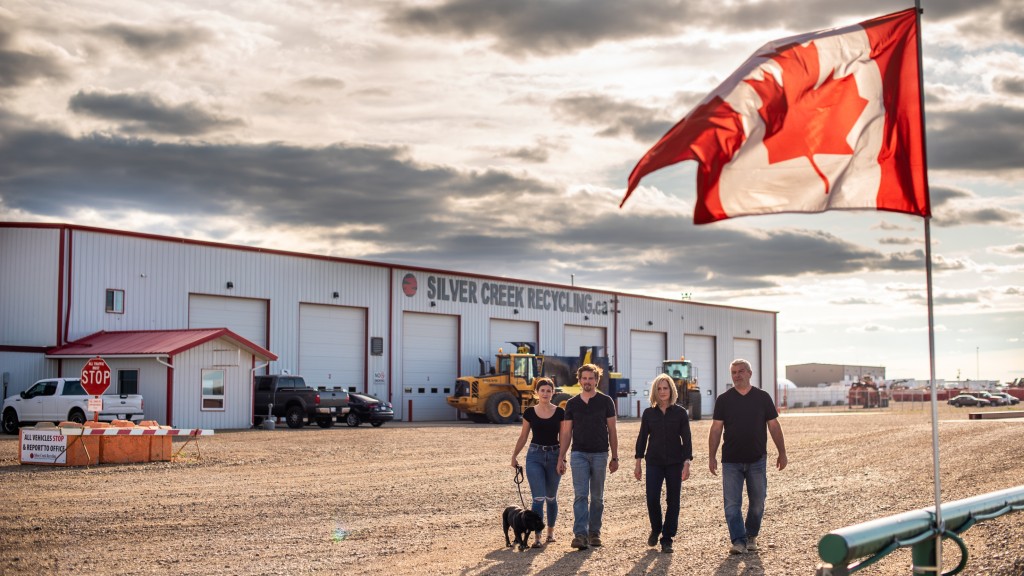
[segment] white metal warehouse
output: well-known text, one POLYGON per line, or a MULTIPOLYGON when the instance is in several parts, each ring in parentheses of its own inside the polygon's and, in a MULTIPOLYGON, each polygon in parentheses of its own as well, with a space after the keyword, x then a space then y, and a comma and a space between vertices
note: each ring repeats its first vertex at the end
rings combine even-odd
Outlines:
MULTIPOLYGON (((619 399, 620 415, 634 416, 662 360, 684 356, 696 365, 704 400, 701 411, 710 413, 716 396, 730 386, 729 363, 737 356, 752 361, 755 385, 776 395, 776 314, 772 312, 649 297, 563 285, 386 264, 64 224, 0 223, 0 370, 9 395, 28 388, 36 379, 58 376, 58 364, 46 351, 100 332, 225 328, 278 357, 257 372, 302 374, 311 385, 365 392, 393 402, 397 418, 405 420, 455 420, 458 414, 444 401, 453 391, 456 376, 479 373, 479 358, 489 358, 513 341, 536 342, 541 353, 576 356, 581 346, 605 346, 611 366, 630 380, 634 395, 619 399)), ((175 386, 202 386, 199 373, 174 376, 175 386)), ((176 411, 174 426, 189 427, 197 409, 176 411)), ((120 361, 117 378, 140 378, 120 361)), ((237 423, 224 421, 221 427, 237 427, 237 423)), ((141 374, 155 373, 150 365, 141 374)), ((250 372, 248 364, 235 369, 250 372)))

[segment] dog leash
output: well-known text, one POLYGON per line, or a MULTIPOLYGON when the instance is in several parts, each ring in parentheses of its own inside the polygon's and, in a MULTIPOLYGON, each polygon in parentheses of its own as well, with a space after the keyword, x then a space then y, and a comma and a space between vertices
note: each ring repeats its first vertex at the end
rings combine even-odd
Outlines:
POLYGON ((523 509, 527 509, 522 493, 521 489, 521 485, 524 480, 524 470, 522 465, 516 467, 516 470, 514 478, 514 482, 516 485, 522 505, 523 509))

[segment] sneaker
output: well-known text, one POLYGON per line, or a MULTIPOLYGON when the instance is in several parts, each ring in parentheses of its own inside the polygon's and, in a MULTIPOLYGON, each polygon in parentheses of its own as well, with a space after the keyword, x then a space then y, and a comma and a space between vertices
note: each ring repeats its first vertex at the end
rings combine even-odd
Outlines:
POLYGON ((661 544, 661 552, 670 554, 673 553, 673 550, 671 541, 666 541, 661 544))
POLYGON ((747 550, 746 545, 741 542, 737 541, 730 546, 729 553, 733 555, 744 554, 747 550))
POLYGON ((592 547, 601 547, 602 545, 601 539, 599 534, 589 534, 589 545, 592 547))
POLYGON ((571 547, 576 549, 583 550, 588 548, 588 541, 586 536, 582 535, 575 535, 570 545, 571 547))
POLYGON ((746 550, 750 552, 757 551, 758 549, 757 541, 757 537, 753 536, 749 536, 747 541, 746 550))
POLYGON ((659 532, 652 531, 649 536, 647 540, 647 544, 649 547, 653 547, 657 545, 659 537, 659 532))

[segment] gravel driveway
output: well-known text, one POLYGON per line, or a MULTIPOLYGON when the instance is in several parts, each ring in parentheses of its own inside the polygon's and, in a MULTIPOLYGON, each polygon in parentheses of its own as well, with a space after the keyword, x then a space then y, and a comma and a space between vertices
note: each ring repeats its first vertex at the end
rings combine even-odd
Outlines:
MULTIPOLYGON (((633 418, 619 424, 622 470, 608 477, 602 549, 570 550, 572 486, 568 476, 562 482, 556 542, 541 550, 511 551, 504 547, 500 518, 502 508, 520 502, 508 463, 519 427, 462 423, 390 423, 380 428, 287 429, 220 432, 200 441, 201 457, 188 445, 176 462, 66 469, 18 465, 16 437, 0 437, 0 574, 169 574, 224 575, 381 573, 394 574, 604 574, 813 574, 818 561, 817 542, 829 530, 934 504, 928 406, 896 407, 881 411, 844 410, 821 414, 790 412, 781 416, 791 464, 783 473, 770 468, 767 509, 758 553, 729 557, 719 480, 707 471, 708 420, 693 423, 695 458, 692 478, 684 484, 680 533, 671 556, 645 546, 648 529, 642 484, 632 478, 632 449, 640 423, 633 418)), ((1024 484, 1024 419, 969 421, 967 412, 942 405, 940 427, 943 498, 949 501, 1024 484)), ((964 534, 972 556, 965 574, 1024 575, 1024 511, 977 524, 964 534)), ((862 574, 910 575, 910 551, 900 549, 862 574)), ((956 547, 946 545, 946 570, 957 564, 956 547)))

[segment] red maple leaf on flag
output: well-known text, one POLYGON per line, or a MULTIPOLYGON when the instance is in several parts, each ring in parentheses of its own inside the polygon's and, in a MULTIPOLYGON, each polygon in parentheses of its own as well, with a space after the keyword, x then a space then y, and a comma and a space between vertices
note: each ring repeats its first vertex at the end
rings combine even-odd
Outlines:
POLYGON ((758 112, 767 126, 763 142, 767 149, 770 164, 797 158, 806 157, 825 185, 825 195, 829 193, 831 187, 828 179, 815 162, 814 154, 835 154, 852 155, 854 151, 847 142, 847 136, 869 102, 859 95, 856 82, 852 75, 836 78, 834 72, 818 85, 820 70, 819 54, 815 42, 804 45, 796 44, 780 47, 772 58, 781 68, 782 85, 778 83, 774 75, 762 68, 765 77, 761 80, 746 80, 760 96, 763 103, 758 112))

